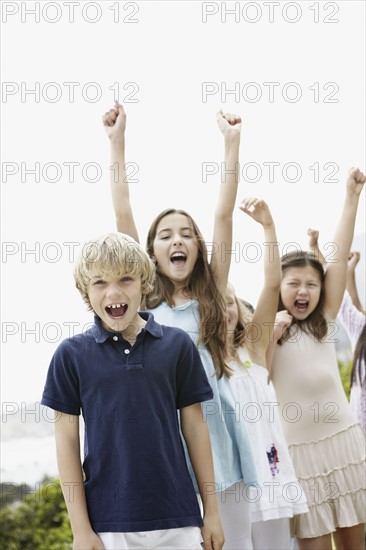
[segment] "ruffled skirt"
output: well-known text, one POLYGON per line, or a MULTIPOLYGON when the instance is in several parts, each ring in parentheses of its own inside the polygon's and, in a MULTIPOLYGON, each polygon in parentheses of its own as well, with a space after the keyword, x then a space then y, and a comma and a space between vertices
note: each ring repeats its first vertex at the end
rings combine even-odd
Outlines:
POLYGON ((291 521, 293 537, 308 538, 318 537, 333 532, 338 528, 354 526, 366 522, 366 505, 365 436, 359 424, 355 424, 349 427, 323 439, 300 444, 290 445, 289 449, 298 479, 306 496, 309 508, 309 512, 295 516, 291 521))

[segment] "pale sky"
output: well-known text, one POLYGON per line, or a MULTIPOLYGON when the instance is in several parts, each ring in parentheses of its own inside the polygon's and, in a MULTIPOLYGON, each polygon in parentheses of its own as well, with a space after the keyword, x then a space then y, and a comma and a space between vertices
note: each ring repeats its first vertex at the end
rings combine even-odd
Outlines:
MULTIPOLYGON (((61 339, 80 331, 92 320, 73 285, 72 262, 84 241, 115 229, 109 186, 109 143, 101 123, 101 115, 112 106, 117 93, 127 112, 127 162, 131 162, 131 198, 142 243, 153 218, 169 205, 190 211, 209 244, 212 239, 212 224, 223 156, 223 139, 216 123, 216 110, 238 113, 244 119, 240 152, 241 172, 237 203, 246 196, 257 196, 267 200, 276 223, 282 253, 289 242, 305 248, 307 227, 319 228, 322 245, 330 243, 343 202, 347 169, 353 165, 365 170, 365 53, 364 35, 365 3, 360 1, 302 2, 39 2, 38 12, 34 2, 2 2, 2 403, 39 402, 50 358, 61 339)), ((262 262, 254 261, 263 243, 261 227, 236 209, 234 229, 234 251, 231 279, 239 295, 255 304, 261 285, 262 262)), ((365 196, 363 192, 354 235, 365 234, 365 196)), ((331 256, 331 245, 323 251, 331 256)), ((358 246, 365 242, 358 236, 358 246)))

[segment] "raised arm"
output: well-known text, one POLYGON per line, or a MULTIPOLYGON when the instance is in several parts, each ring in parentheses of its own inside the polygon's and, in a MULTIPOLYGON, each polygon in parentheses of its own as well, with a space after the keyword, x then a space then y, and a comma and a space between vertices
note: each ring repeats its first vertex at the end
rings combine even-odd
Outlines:
POLYGON ((114 107, 105 113, 102 120, 107 134, 110 140, 111 154, 110 177, 110 182, 113 206, 115 212, 117 231, 127 234, 139 242, 138 235, 134 219, 130 201, 129 188, 125 165, 125 141, 126 115, 123 106, 117 102, 114 107))
POLYGON ((336 248, 336 252, 328 262, 325 277, 325 296, 324 313, 332 319, 336 318, 341 304, 346 286, 347 270, 347 264, 354 233, 355 222, 360 195, 366 179, 363 173, 357 168, 352 168, 349 173, 346 186, 346 195, 342 213, 337 226, 333 240, 336 248))
POLYGON ((213 270, 217 286, 223 295, 226 294, 231 258, 232 236, 232 221, 237 191, 239 176, 239 154, 241 123, 240 117, 228 114, 224 115, 218 111, 217 116, 218 125, 224 137, 225 149, 225 159, 221 176, 221 181, 217 205, 215 212, 214 224, 213 243, 217 243, 220 252, 212 255, 211 265, 213 270), (220 254, 223 246, 226 249, 220 254))
POLYGON ((217 499, 215 490, 213 462, 209 434, 207 424, 203 418, 201 405, 198 403, 193 405, 180 409, 180 413, 182 432, 187 445, 188 451, 199 489, 203 506, 204 514, 204 525, 201 530, 204 543, 204 550, 218 550, 222 549, 224 542, 224 536, 218 512, 217 499))
POLYGON ((69 516, 74 539, 73 542, 73 550, 103 550, 104 546, 97 534, 92 529, 87 510, 84 488, 82 467, 80 457, 79 424, 79 417, 62 413, 58 413, 57 421, 55 423, 55 429, 57 460, 61 486, 65 500, 69 516))
MULTIPOLYGON (((364 310, 360 300, 356 283, 355 270, 360 258, 360 252, 350 252, 348 259, 347 266, 346 288, 351 298, 353 304, 361 313, 365 314, 365 310, 364 310)), ((307 232, 309 239, 309 250, 314 253, 318 260, 324 265, 326 264, 325 259, 320 251, 318 239, 319 237, 319 231, 309 228, 307 232)))
POLYGON ((365 310, 364 310, 360 300, 356 283, 355 270, 358 263, 360 259, 360 252, 351 252, 348 260, 347 269, 347 279, 346 288, 350 295, 353 304, 361 313, 365 314, 365 310))
POLYGON ((256 198, 247 198, 240 204, 240 209, 256 221, 262 225, 264 232, 264 284, 256 306, 252 321, 248 326, 248 349, 254 361, 259 362, 259 364, 266 365, 265 354, 272 337, 272 331, 276 315, 278 304, 281 279, 281 269, 278 245, 275 226, 269 207, 264 201, 256 198), (251 341, 256 343, 251 345, 251 341))
POLYGON ((309 236, 309 249, 315 256, 318 261, 324 266, 326 262, 324 257, 319 247, 319 241, 318 243, 319 235, 319 231, 311 228, 310 227, 307 231, 307 235, 309 236))

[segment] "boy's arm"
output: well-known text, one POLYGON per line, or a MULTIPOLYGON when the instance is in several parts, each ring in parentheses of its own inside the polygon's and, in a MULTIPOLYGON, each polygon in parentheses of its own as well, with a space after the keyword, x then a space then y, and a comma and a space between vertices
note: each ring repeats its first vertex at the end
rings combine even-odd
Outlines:
POLYGON ((255 342, 252 352, 257 356, 258 345, 260 346, 259 355, 260 364, 266 365, 265 353, 272 338, 272 331, 278 306, 279 294, 281 279, 281 272, 279 252, 275 226, 269 207, 264 201, 256 198, 248 198, 241 203, 240 209, 256 221, 262 225, 264 232, 264 283, 253 317, 252 322, 248 326, 248 342, 255 342))
POLYGON ((201 404, 197 403, 180 409, 181 424, 182 432, 188 448, 190 458, 200 492, 204 510, 204 525, 202 528, 202 534, 205 550, 218 550, 222 549, 224 542, 224 536, 218 512, 217 501, 215 488, 213 462, 209 434, 207 424, 203 418, 201 404))
POLYGON ((220 111, 217 115, 217 121, 220 129, 224 136, 225 148, 225 159, 222 172, 217 206, 215 211, 213 241, 214 245, 218 245, 220 252, 212 255, 211 264, 214 274, 216 283, 220 292, 224 295, 226 294, 229 270, 230 270, 232 239, 232 221, 237 191, 239 176, 239 149, 240 141, 241 121, 240 117, 228 114, 224 115, 220 111), (221 255, 221 247, 225 247, 224 253, 221 255))
POLYGON ((73 550, 103 550, 104 546, 97 534, 92 529, 87 510, 84 488, 83 475, 80 457, 79 422, 79 417, 59 412, 55 426, 56 450, 58 467, 61 485, 67 508, 73 534, 73 550))
POLYGON ((328 261, 325 279, 325 298, 324 311, 331 319, 335 319, 338 313, 343 297, 346 286, 347 266, 349 254, 353 239, 355 222, 360 195, 366 179, 363 173, 357 168, 352 168, 349 173, 346 188, 346 195, 342 213, 337 226, 333 241, 336 247, 336 251, 331 260, 328 261))
POLYGON ((125 167, 125 139, 126 115, 123 106, 117 102, 113 109, 105 113, 103 117, 103 123, 107 134, 110 140, 111 148, 110 182, 111 188, 113 207, 115 212, 117 231, 127 234, 139 242, 137 231, 130 202, 129 189, 125 167))
POLYGON ((355 273, 355 269, 360 259, 360 252, 351 252, 348 260, 347 269, 347 280, 346 287, 350 295, 353 304, 361 313, 365 314, 365 311, 362 306, 358 293, 356 282, 355 273))

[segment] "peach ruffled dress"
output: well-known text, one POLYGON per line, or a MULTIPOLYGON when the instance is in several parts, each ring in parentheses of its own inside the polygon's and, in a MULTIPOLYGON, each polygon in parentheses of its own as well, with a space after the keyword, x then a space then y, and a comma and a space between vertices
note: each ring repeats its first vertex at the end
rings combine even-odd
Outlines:
POLYGON ((309 512, 295 516, 292 521, 293 535, 302 538, 311 538, 321 536, 334 531, 339 527, 349 527, 365 522, 366 512, 365 436, 351 409, 341 382, 334 343, 336 336, 337 326, 335 322, 328 322, 328 333, 322 342, 316 341, 315 337, 293 326, 289 339, 282 345, 277 345, 272 367, 272 380, 280 406, 280 413, 285 435, 297 477, 308 500, 309 512))

